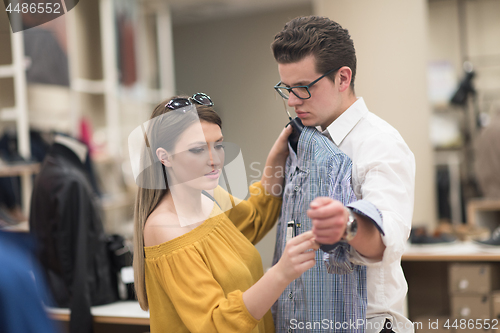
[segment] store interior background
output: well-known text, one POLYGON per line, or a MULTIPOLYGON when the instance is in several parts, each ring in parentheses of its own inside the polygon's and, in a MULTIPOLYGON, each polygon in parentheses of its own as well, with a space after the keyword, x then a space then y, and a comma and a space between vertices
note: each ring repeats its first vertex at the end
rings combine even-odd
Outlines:
MULTIPOLYGON (((463 178, 464 168, 474 156, 465 154, 460 142, 465 129, 470 128, 468 116, 471 107, 480 112, 484 125, 500 111, 500 0, 331 0, 245 1, 241 0, 211 1, 132 1, 120 0, 115 2, 104 0, 82 0, 75 9, 46 25, 25 31, 25 37, 35 29, 53 31, 68 59, 68 86, 27 81, 27 118, 30 128, 49 133, 57 130, 78 137, 82 118, 91 130, 92 158, 102 192, 106 231, 131 236, 135 187, 128 158, 127 137, 134 128, 147 119, 156 104, 174 94, 206 93, 211 96, 222 119, 225 140, 240 145, 249 183, 255 180, 275 139, 287 121, 282 102, 271 87, 280 79, 270 48, 274 35, 289 20, 297 16, 315 14, 330 17, 348 29, 355 43, 358 65, 355 88, 357 96, 364 97, 369 109, 387 121, 399 131, 415 155, 417 170, 413 225, 435 229, 440 221, 451 217, 438 211, 437 167, 459 165, 463 178), (477 93, 474 105, 452 106, 447 102, 464 76, 463 64, 466 59, 473 63, 476 74, 474 83, 477 93), (110 20, 102 20, 100 15, 105 15, 105 3, 111 4, 110 20), (115 35, 118 25, 124 34, 120 43, 115 35), (120 26, 117 17, 125 17, 125 24, 120 26)), ((0 135, 16 130, 16 122, 9 119, 5 110, 16 105, 14 79, 0 76, 0 135)), ((11 34, 6 15, 0 14, 0 66, 12 62, 11 34)), ((265 268, 271 265, 275 234, 274 230, 258 246, 265 268)), ((464 208, 470 192, 462 181, 465 197, 461 204, 464 208)), ((463 215, 453 223, 466 222, 463 215)), ((28 215, 27 206, 24 202, 23 212, 28 215)))

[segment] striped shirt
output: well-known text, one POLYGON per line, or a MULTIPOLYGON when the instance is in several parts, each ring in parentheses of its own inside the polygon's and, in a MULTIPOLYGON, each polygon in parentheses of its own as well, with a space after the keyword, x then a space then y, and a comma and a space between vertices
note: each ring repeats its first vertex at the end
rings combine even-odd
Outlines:
MULTIPOLYGON (((353 248, 345 242, 339 242, 329 248, 321 247, 328 252, 320 250, 316 251, 316 265, 290 284, 272 308, 277 333, 292 332, 365 332, 364 321, 366 317, 367 298, 366 285, 366 267, 352 263, 350 259, 353 248)), ((311 221, 307 216, 310 202, 319 196, 326 196, 340 201, 345 205, 352 203, 354 211, 372 219, 382 233, 381 213, 369 202, 357 201, 351 185, 351 176, 352 164, 350 159, 329 140, 313 127, 305 127, 299 139, 297 156, 290 148, 290 154, 286 164, 285 175, 285 186, 281 213, 277 225, 277 236, 273 264, 277 263, 285 247, 288 222, 293 221, 294 236, 313 228, 311 221)))

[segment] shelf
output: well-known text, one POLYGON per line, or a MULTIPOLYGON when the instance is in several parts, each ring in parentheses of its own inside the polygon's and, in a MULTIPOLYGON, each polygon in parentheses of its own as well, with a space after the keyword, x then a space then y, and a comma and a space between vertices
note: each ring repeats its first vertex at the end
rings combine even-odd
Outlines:
POLYGON ((496 261, 494 262, 500 261, 500 247, 489 246, 483 246, 470 241, 461 242, 448 243, 423 245, 408 245, 402 257, 402 261, 424 261, 428 262, 443 261, 496 261))
POLYGON ((468 223, 475 226, 480 227, 485 227, 492 231, 500 226, 500 199, 473 199, 468 202, 467 207, 467 211, 468 223))
POLYGON ((34 174, 39 172, 40 167, 40 163, 22 163, 24 164, 13 165, 9 165, 1 164, 0 167, 0 177, 12 177, 24 175, 29 175, 34 174))
POLYGON ((407 298, 409 319, 415 321, 423 317, 427 318, 435 316, 440 316, 448 318, 452 318, 452 301, 449 289, 450 280, 449 269, 456 263, 466 263, 470 264, 483 263, 489 263, 498 267, 500 260, 500 247, 484 247, 469 241, 443 244, 415 245, 413 244, 408 245, 403 255, 401 264, 408 284, 408 291, 407 298))
MULTIPOLYGON (((13 64, 9 64, 11 65, 0 65, 0 78, 7 78, 14 77, 16 74, 16 66, 13 64)), ((24 61, 24 70, 25 70, 31 65, 31 61, 27 58, 25 58, 24 61)))
POLYGON ((29 231, 29 222, 27 221, 22 221, 24 222, 19 222, 18 224, 7 226, 0 228, 1 231, 3 232, 22 233, 28 233, 29 231))
MULTIPOLYGON (((91 307, 91 313, 93 317, 93 321, 96 323, 120 324, 123 325, 142 325, 149 326, 149 312, 143 311, 140 307, 138 302, 134 301, 119 301, 119 302, 103 305, 91 307)), ((48 308, 47 310, 51 318, 58 321, 70 321, 70 310, 66 308, 48 308)))
POLYGON ((474 210, 500 210, 500 199, 491 199, 486 198, 482 199, 474 199, 469 202, 469 206, 474 210))
POLYGON ((0 120, 5 121, 16 121, 18 118, 19 111, 15 108, 2 108, 4 109, 0 109, 0 120))
POLYGON ((74 91, 92 94, 104 94, 106 91, 106 82, 103 80, 91 80, 76 78, 78 79, 73 79, 71 83, 71 87, 74 91))
POLYGON ((0 78, 3 78, 14 77, 15 71, 14 66, 12 65, 1 65, 0 68, 0 78))

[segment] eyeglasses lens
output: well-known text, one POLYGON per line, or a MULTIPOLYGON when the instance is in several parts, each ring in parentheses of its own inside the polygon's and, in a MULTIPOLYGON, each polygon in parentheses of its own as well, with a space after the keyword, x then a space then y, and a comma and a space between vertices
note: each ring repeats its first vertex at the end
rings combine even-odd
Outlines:
POLYGON ((278 91, 283 98, 288 99, 291 92, 296 96, 301 99, 306 99, 310 98, 309 90, 305 87, 294 87, 293 89, 282 87, 284 88, 278 87, 278 91))
POLYGON ((289 97, 289 93, 290 94, 289 90, 282 88, 278 88, 278 91, 281 96, 286 99, 290 98, 289 97))
POLYGON ((165 107, 172 110, 179 110, 185 113, 189 108, 186 107, 192 106, 191 100, 192 100, 201 105, 209 106, 213 106, 214 105, 212 101, 209 96, 203 93, 196 93, 190 98, 176 98, 172 99, 169 103, 167 103, 165 107))
POLYGON ((188 99, 184 98, 174 98, 176 99, 172 99, 166 106, 168 108, 172 110, 174 110, 185 107, 186 107, 192 104, 191 103, 188 99))
POLYGON ((306 99, 310 97, 308 89, 305 87, 297 87, 293 89, 293 93, 298 97, 302 99, 306 99))
POLYGON ((203 93, 197 93, 193 95, 192 99, 198 103, 202 105, 211 106, 213 106, 213 103, 209 96, 203 93))

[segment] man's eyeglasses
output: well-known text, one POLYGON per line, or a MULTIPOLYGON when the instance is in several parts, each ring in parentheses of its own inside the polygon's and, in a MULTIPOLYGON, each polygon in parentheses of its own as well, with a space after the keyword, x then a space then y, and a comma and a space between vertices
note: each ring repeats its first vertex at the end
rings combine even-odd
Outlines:
POLYGON ((177 110, 185 113, 190 109, 185 107, 193 105, 191 101, 193 101, 201 105, 209 106, 213 106, 214 104, 209 96, 203 93, 195 93, 192 97, 186 98, 175 98, 169 101, 164 107, 173 110, 177 110))
POLYGON ((282 82, 278 82, 273 88, 285 99, 289 99, 290 92, 291 92, 300 99, 307 99, 311 98, 310 87, 311 87, 320 80, 326 76, 340 69, 342 67, 338 67, 340 68, 333 69, 329 71, 308 85, 298 86, 291 87, 281 86, 282 82))

